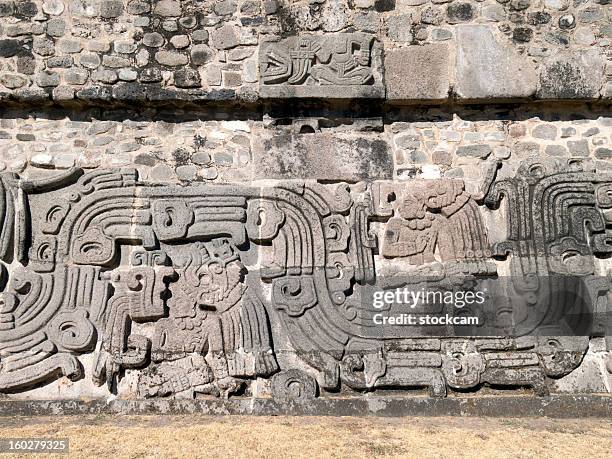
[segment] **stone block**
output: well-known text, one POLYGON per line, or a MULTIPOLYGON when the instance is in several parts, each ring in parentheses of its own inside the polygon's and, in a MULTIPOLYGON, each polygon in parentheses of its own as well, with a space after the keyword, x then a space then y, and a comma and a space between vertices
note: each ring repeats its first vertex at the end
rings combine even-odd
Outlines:
POLYGON ((339 33, 326 36, 304 35, 290 37, 279 42, 264 41, 260 46, 259 58, 260 76, 260 96, 264 98, 356 98, 384 98, 382 58, 382 47, 372 34, 360 33, 339 33), (293 54, 299 58, 292 58, 293 54))
POLYGON ((201 81, 199 73, 196 69, 187 67, 177 70, 174 74, 174 78, 175 86, 182 88, 195 88, 201 86, 201 81))
POLYGON ((233 48, 239 45, 239 41, 238 36, 235 29, 232 25, 225 25, 217 29, 212 32, 211 41, 212 46, 220 50, 224 50, 233 48))
POLYGON ((7 88, 12 89, 16 89, 24 86, 28 83, 28 79, 22 75, 4 72, 0 76, 0 83, 7 88))
POLYGON ((64 20, 60 18, 56 18, 48 21, 47 24, 47 34, 54 37, 60 37, 64 35, 66 30, 66 24, 64 20))
POLYGON ((576 52, 556 53, 544 62, 540 71, 539 86, 536 97, 543 99, 595 99, 599 98, 600 89, 604 83, 604 78, 605 59, 597 49, 589 49, 583 52, 576 52))
POLYGON ((448 4, 447 9, 447 14, 448 22, 452 24, 467 22, 473 19, 474 15, 474 7, 472 4, 465 2, 463 3, 453 2, 448 4))
POLYGON ((193 45, 190 49, 191 59, 193 64, 198 66, 203 65, 212 60, 214 53, 211 48, 204 44, 193 45))
POLYGON ((64 12, 65 8, 64 3, 60 0, 43 0, 42 6, 43 12, 47 14, 56 16, 60 15, 64 12))
POLYGON ((36 83, 41 87, 54 87, 60 85, 60 77, 57 73, 49 71, 41 71, 36 76, 36 83))
POLYGON ((165 41, 164 36, 157 32, 151 32, 153 33, 148 33, 144 34, 142 41, 142 42, 145 46, 152 47, 162 47, 165 41))
POLYGON ((357 138, 341 138, 333 134, 299 134, 285 133, 275 135, 271 138, 263 139, 258 147, 254 148, 254 158, 255 176, 270 178, 296 178, 345 180, 349 181, 366 179, 371 180, 393 178, 393 164, 392 155, 387 143, 379 139, 357 138))
POLYGON ((180 1, 172 0, 162 0, 156 3, 154 10, 154 14, 164 17, 177 17, 181 15, 181 5, 180 1))
POLYGON ((462 156, 473 157, 481 159, 486 159, 492 152, 491 146, 484 144, 480 145, 465 145, 457 147, 456 156, 462 156))
POLYGON ((123 13, 123 1, 115 0, 103 0, 100 4, 100 15, 102 18, 109 19, 120 17, 123 13))
POLYGON ((155 53, 155 58, 158 63, 167 66, 182 66, 188 64, 188 59, 187 55, 180 53, 172 51, 167 51, 163 50, 155 53))
POLYGON ((428 44, 421 46, 412 46, 405 48, 391 50, 386 52, 384 61, 386 94, 389 101, 447 100, 450 87, 449 54, 449 47, 445 44, 428 44))
POLYGON ((526 58, 517 53, 510 42, 503 42, 496 37, 491 27, 484 25, 461 25, 456 27, 457 42, 456 75, 455 91, 460 99, 497 99, 528 98, 535 93, 537 86, 537 75, 534 65, 526 58))
POLYGON ((390 16, 387 21, 388 35, 390 39, 396 42, 411 42, 413 37, 412 32, 412 16, 409 14, 402 14, 404 15, 390 16))
POLYGON ((5 17, 10 16, 14 14, 15 8, 13 1, 2 0, 4 1, 0 1, 0 17, 5 17))
POLYGON ((586 157, 589 156, 589 146, 587 140, 579 140, 573 141, 569 140, 567 144, 569 151, 572 156, 586 157))
POLYGON ((12 39, 4 39, 0 41, 0 57, 5 58, 15 56, 19 51, 21 49, 22 43, 20 40, 12 39))
POLYGON ((540 124, 535 127, 532 131, 532 136, 539 139, 550 140, 555 140, 558 132, 557 128, 552 124, 540 124))

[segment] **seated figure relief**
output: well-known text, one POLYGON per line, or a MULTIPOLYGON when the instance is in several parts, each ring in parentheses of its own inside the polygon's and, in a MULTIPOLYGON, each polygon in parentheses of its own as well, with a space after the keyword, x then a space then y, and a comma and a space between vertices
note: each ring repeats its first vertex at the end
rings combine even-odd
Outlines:
POLYGON ((481 216, 475 202, 465 190, 462 180, 431 180, 406 190, 402 195, 397 206, 397 216, 390 218, 386 226, 382 251, 384 257, 405 257, 409 263, 418 265, 434 262, 438 251, 440 261, 487 258, 491 255, 481 216))

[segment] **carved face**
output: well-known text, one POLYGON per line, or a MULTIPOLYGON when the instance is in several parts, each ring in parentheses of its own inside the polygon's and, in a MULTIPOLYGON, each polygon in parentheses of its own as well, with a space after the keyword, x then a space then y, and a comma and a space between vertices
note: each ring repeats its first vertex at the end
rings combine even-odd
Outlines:
POLYGON ((232 261, 228 265, 216 260, 202 266, 197 270, 197 274, 199 281, 197 288, 197 301, 200 306, 213 306, 224 299, 231 289, 236 286, 240 279, 241 264, 237 261, 232 261))
POLYGON ((425 192, 427 196, 427 207, 432 210, 439 210, 451 205, 464 190, 463 182, 455 180, 437 180, 429 182, 425 192))
POLYGON ((179 278, 173 291, 177 316, 193 317, 197 310, 217 310, 228 296, 241 281, 244 268, 230 243, 224 239, 203 243, 199 243, 179 260, 179 278), (182 310, 182 314, 177 312, 182 310))
POLYGON ((354 54, 355 60, 358 64, 364 66, 368 66, 370 62, 370 53, 369 49, 362 49, 364 48, 360 49, 354 54))
POLYGON ((413 195, 406 195, 401 203, 398 207, 398 212, 401 217, 407 220, 418 219, 422 219, 425 215, 426 211, 425 210, 424 199, 421 193, 418 192, 413 195))

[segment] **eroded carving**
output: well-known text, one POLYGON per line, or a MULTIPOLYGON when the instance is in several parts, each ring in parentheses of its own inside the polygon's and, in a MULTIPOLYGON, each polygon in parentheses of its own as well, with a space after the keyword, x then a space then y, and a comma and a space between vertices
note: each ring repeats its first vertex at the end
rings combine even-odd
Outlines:
POLYGON ((278 42, 265 42, 260 51, 260 72, 262 76, 260 90, 261 97, 324 97, 341 98, 362 97, 377 98, 384 97, 384 89, 382 81, 381 48, 373 35, 362 33, 341 33, 330 36, 302 35, 285 39, 278 42))

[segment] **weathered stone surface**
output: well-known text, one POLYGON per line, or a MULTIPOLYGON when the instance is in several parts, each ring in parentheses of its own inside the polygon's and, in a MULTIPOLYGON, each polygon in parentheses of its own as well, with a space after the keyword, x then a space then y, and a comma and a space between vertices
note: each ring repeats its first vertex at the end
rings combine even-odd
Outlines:
MULTIPOLYGON (((54 88, 52 92, 52 97, 54 101, 61 102, 69 101, 74 99, 75 95, 75 90, 71 86, 61 85, 54 88)), ((63 161, 58 164, 65 164, 63 161)), ((62 166, 65 167, 73 167, 71 166, 62 166)), ((56 161, 53 162, 56 164, 56 161)))
POLYGON ((47 62, 47 68, 68 68, 72 67, 73 63, 73 58, 70 56, 57 56, 50 58, 47 62))
POLYGON ((536 398, 525 395, 505 395, 474 397, 459 395, 441 400, 415 397, 380 395, 374 405, 369 397, 338 396, 327 399, 306 399, 305 403, 282 401, 267 397, 231 398, 227 400, 204 398, 193 400, 168 400, 164 399, 138 400, 55 400, 38 403, 11 400, 0 401, 0 415, 11 416, 106 415, 178 415, 191 416, 195 413, 212 416, 228 415, 277 416, 307 416, 313 413, 323 416, 369 416, 392 417, 426 416, 487 417, 501 417, 514 418, 537 417, 566 419, 571 418, 610 418, 612 411, 612 397, 604 394, 555 394, 548 397, 536 398))
POLYGON ((501 4, 497 3, 492 3, 482 7, 482 15, 485 20, 493 22, 497 22, 502 21, 506 19, 507 15, 505 8, 501 4))
POLYGON ((569 151, 572 156, 585 156, 583 157, 589 156, 589 143, 585 140, 569 140, 567 143, 567 147, 569 151))
POLYGON ((343 180, 356 180, 368 177, 382 179, 392 177, 392 163, 388 146, 383 142, 364 139, 338 139, 331 135, 280 136, 265 141, 260 152, 256 152, 255 159, 256 175, 274 178, 306 178, 329 179, 333 177, 339 177, 343 180))
POLYGON ((188 63, 188 57, 184 54, 176 52, 170 51, 158 51, 155 55, 156 61, 160 64, 173 67, 185 65, 188 63))
POLYGON ((595 149, 594 155, 597 159, 610 160, 612 159, 612 148, 600 147, 599 147, 595 149))
POLYGON ((238 36, 234 27, 230 25, 225 25, 217 29, 213 30, 211 38, 211 42, 212 46, 219 50, 231 49, 239 44, 238 36))
POLYGON ((174 75, 175 85, 180 88, 193 88, 201 86, 201 81, 199 72, 196 70, 188 67, 175 71, 174 75))
POLYGON ((54 72, 48 71, 44 71, 36 74, 36 81, 39 87, 53 87, 58 86, 60 82, 60 78, 59 74, 54 72))
POLYGON ((100 17, 107 19, 117 18, 123 14, 123 2, 118 0, 102 0, 100 3, 100 17))
MULTIPOLYGON (((358 4, 335 1, 307 5, 300 1, 280 9, 276 1, 265 2, 221 0, 198 6, 175 0, 103 0, 88 2, 81 0, 14 1, 0 0, 0 57, 15 58, 4 71, 25 77, 47 69, 67 68, 66 54, 74 54, 72 65, 94 71, 100 66, 124 71, 128 81, 133 81, 133 73, 160 65, 162 76, 158 96, 168 97, 175 92, 173 72, 183 66, 202 66, 200 74, 216 88, 236 96, 231 100, 260 104, 268 98, 385 98, 383 62, 362 63, 367 60, 359 34, 373 38, 370 58, 388 56, 410 49, 417 53, 440 42, 447 42, 450 56, 458 56, 449 73, 451 96, 464 101, 522 99, 533 97, 533 71, 541 76, 538 93, 547 99, 568 91, 553 88, 558 73, 589 81, 566 84, 578 88, 578 99, 611 98, 612 82, 606 74, 601 80, 588 55, 600 50, 603 61, 612 36, 604 3, 571 5, 566 0, 548 0, 542 5, 526 0, 494 1, 404 0, 400 2, 360 0, 358 4), (308 67, 306 82, 274 83, 260 71, 269 49, 275 47, 282 66, 293 65, 290 54, 303 53, 294 65, 308 67), (368 67, 378 77, 374 83, 345 84, 368 67), (296 51, 299 40, 309 40, 323 51, 296 51), (347 36, 355 38, 350 52, 343 50, 347 36), (509 69, 516 69, 522 78, 507 78, 509 69), (90 54, 98 54, 101 63, 96 65, 90 54)), ((388 80, 410 86, 416 93, 415 103, 433 99, 420 99, 422 93, 442 91, 447 73, 431 73, 421 78, 422 86, 413 82, 411 75, 426 71, 419 65, 390 71, 388 80)), ((185 92, 171 96, 176 100, 187 102, 200 97, 185 92)), ((439 61, 439 53, 420 57, 429 65, 439 61)), ((6 88, 9 99, 17 88, 6 88)), ((95 83, 89 77, 85 85, 95 83)), ((280 64, 267 61, 266 66, 280 64)))
POLYGON ((156 68, 148 68, 143 70, 140 74, 139 79, 142 83, 153 83, 161 81, 162 79, 161 71, 156 68))
POLYGON ((212 60, 214 54, 210 47, 204 44, 199 44, 191 47, 191 60, 194 65, 203 65, 212 60))
POLYGON ((573 14, 567 14, 562 16, 561 16, 558 21, 559 27, 562 29, 571 29, 575 27, 575 18, 573 14))
POLYGON ((385 73, 386 97, 390 100, 443 100, 448 98, 450 87, 450 50, 446 44, 431 44, 433 45, 415 46, 389 51, 385 55, 384 69, 385 73))
POLYGON ((207 30, 203 29, 192 31, 191 38, 194 42, 207 43, 209 38, 209 34, 207 30))
POLYGON ((547 145, 545 148, 545 154, 552 156, 568 156, 568 149, 565 147, 561 145, 547 145))
POLYGON ((47 22, 47 34, 54 37, 60 37, 64 35, 66 31, 66 24, 64 20, 60 18, 55 18, 57 19, 52 19, 47 22))
POLYGON ((6 58, 14 56, 18 53, 22 46, 22 42, 18 40, 12 39, 2 39, 0 42, 0 57, 6 58))
POLYGON ((557 136, 557 129, 554 125, 548 124, 541 124, 534 127, 532 131, 532 136, 536 138, 544 139, 549 140, 555 140, 557 136))
POLYGON ((147 33, 143 36, 143 40, 142 40, 144 45, 150 47, 162 47, 165 41, 164 36, 157 32, 152 32, 154 33, 147 33))
POLYGON ((118 76, 116 71, 108 69, 103 69, 101 70, 97 70, 91 74, 91 80, 104 83, 112 84, 118 81, 118 76))
POLYGON ((44 0, 42 4, 42 8, 43 12, 47 13, 47 14, 56 16, 61 15, 65 8, 64 3, 60 0, 44 0))
POLYGON ((170 399, 150 406, 243 406, 244 402, 316 409, 341 400, 354 408, 398 389, 427 388, 433 397, 469 390, 471 399, 482 403, 481 386, 527 387, 537 394, 602 390, 612 387, 612 344, 603 328, 557 329, 567 311, 608 308, 611 262, 612 119, 605 101, 582 103, 612 96, 612 63, 606 61, 612 37, 606 1, 465 0, 330 1, 325 2, 129 0, 0 0, 0 222, 0 399, 129 399, 144 410, 142 398, 209 398, 184 405, 170 399), (493 328, 463 335, 451 326, 421 328, 398 323, 379 326, 374 317, 453 310, 374 306, 374 294, 418 286, 421 274, 442 291, 506 281, 501 311, 463 309, 462 314, 496 318, 493 328), (505 325, 521 326, 539 318, 547 329, 515 338, 505 325), (532 101, 538 74, 541 97, 574 99, 561 103, 532 101))
POLYGON ((437 28, 432 30, 432 39, 436 41, 443 41, 450 40, 453 36, 452 32, 447 29, 437 28))
POLYGON ((15 9, 15 5, 14 5, 13 1, 4 1, 0 2, 0 17, 3 17, 10 16, 14 13, 15 9))
POLYGON ((122 68, 124 69, 119 69, 118 74, 119 79, 123 81, 134 81, 138 78, 138 73, 136 71, 126 68, 122 68))
POLYGON ((146 13, 151 10, 151 6, 149 1, 145 0, 131 0, 127 6, 127 10, 129 14, 133 14, 137 15, 146 13))
POLYGON ((388 36, 393 40, 397 42, 409 42, 413 39, 412 30, 412 16, 408 14, 393 16, 389 17, 387 21, 388 31, 388 36))
POLYGON ((113 43, 113 48, 116 53, 123 54, 131 54, 135 52, 137 48, 136 42, 129 40, 118 40, 113 43))
POLYGON ((455 153, 459 156, 467 156, 476 157, 481 159, 485 159, 491 154, 492 150, 489 145, 465 145, 459 147, 455 153))
POLYGON ((87 71, 83 69, 71 69, 64 73, 64 78, 66 83, 71 84, 77 85, 81 85, 85 84, 88 79, 89 75, 87 71))
POLYGON ((461 99, 501 99, 530 97, 535 93, 537 85, 537 75, 534 66, 525 58, 519 55, 509 46, 496 38, 491 28, 483 25, 463 25, 457 27, 457 52, 455 92, 461 99), (520 78, 509 78, 513 75, 520 75, 520 78))
POLYGON ((189 37, 186 35, 176 35, 172 37, 170 41, 173 46, 177 49, 181 49, 186 48, 189 46, 190 42, 189 37))
POLYGON ((0 76, 0 83, 4 86, 10 89, 16 89, 24 86, 28 83, 28 79, 21 75, 17 74, 12 74, 4 72, 0 76))
POLYGON ((80 64, 84 67, 91 69, 95 69, 96 68, 101 64, 101 60, 99 55, 98 54, 90 53, 85 53, 80 55, 80 64))
POLYGON ((112 55, 104 55, 102 61, 102 65, 105 67, 118 69, 119 68, 129 68, 132 62, 129 58, 120 56, 112 55))
POLYGON ((548 99, 594 99, 599 98, 602 85, 604 81, 604 60, 598 50, 592 49, 578 54, 560 54, 553 56, 546 61, 540 72, 540 82, 537 94, 539 98, 548 99))
POLYGON ((153 13, 164 17, 177 17, 181 15, 181 5, 180 1, 172 0, 160 0, 155 6, 153 13))
POLYGON ((460 23, 469 21, 473 18, 474 14, 474 7, 471 3, 465 2, 453 2, 448 4, 447 8, 447 12, 448 22, 452 24, 460 23))
POLYGON ((65 53, 73 54, 78 53, 82 50, 83 46, 80 40, 64 39, 60 39, 57 43, 57 47, 60 52, 65 53))

